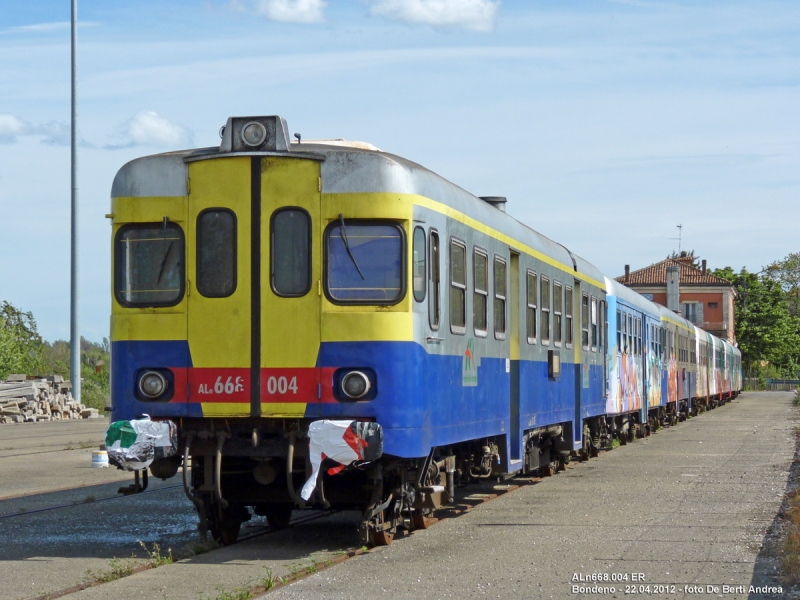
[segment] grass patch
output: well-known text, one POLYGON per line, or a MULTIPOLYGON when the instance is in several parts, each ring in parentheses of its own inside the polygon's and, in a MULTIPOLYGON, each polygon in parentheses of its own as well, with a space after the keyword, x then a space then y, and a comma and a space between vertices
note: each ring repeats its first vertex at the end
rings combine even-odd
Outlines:
POLYGON ((101 583, 106 583, 112 581, 131 575, 135 567, 134 561, 130 560, 123 560, 118 558, 114 558, 109 560, 110 570, 96 573, 90 570, 86 571, 87 575, 94 580, 101 583))
POLYGON ((268 591, 273 589, 277 585, 282 585, 285 583, 285 579, 274 575, 274 574, 271 568, 267 566, 264 566, 265 571, 265 575, 259 580, 260 585, 264 587, 268 591))
POLYGON ((620 447, 621 443, 619 439, 620 438, 614 438, 612 439, 610 448, 613 449, 620 447))
POLYGON ((152 568, 156 568, 163 565, 172 564, 173 562, 173 555, 171 549, 167 549, 167 555, 162 557, 160 545, 154 541, 152 549, 148 549, 147 545, 143 542, 139 540, 139 544, 141 545, 148 557, 146 563, 152 568))

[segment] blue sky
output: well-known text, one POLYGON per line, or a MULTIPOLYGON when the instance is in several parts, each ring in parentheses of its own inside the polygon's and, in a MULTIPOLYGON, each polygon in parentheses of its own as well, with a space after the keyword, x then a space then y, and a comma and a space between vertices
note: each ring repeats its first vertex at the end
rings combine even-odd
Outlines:
MULTIPOLYGON (((281 114, 305 139, 333 137, 363 140, 423 164, 476 195, 507 195, 509 213, 588 259, 611 276, 656 262, 677 248, 677 223, 683 223, 683 249, 693 249, 713 267, 757 269, 800 248, 797 210, 800 191, 800 6, 795 2, 745 2, 405 0, 218 0, 204 2, 143 0, 135 3, 79 2, 79 114, 83 146, 80 152, 82 332, 90 340, 107 336, 110 310, 110 260, 109 191, 116 169, 134 157, 182 147, 219 144, 219 128, 230 115, 281 114)), ((0 298, 33 312, 46 340, 69 337, 69 0, 4 4, 0 23, 0 298)))

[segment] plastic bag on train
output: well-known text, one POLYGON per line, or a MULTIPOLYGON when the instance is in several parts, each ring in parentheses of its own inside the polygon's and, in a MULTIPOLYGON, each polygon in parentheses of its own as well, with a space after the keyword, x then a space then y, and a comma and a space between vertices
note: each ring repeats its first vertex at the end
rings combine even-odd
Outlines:
POLYGON ((332 421, 328 420, 313 421, 309 427, 309 455, 312 468, 312 474, 303 486, 300 496, 305 500, 309 499, 315 488, 322 461, 326 458, 339 462, 341 466, 330 469, 328 474, 334 474, 355 461, 375 461, 383 454, 383 436, 381 427, 378 423, 343 420, 332 421))
POLYGON ((169 457, 177 453, 178 446, 177 431, 176 425, 170 421, 153 421, 145 414, 145 418, 127 421, 118 421, 111 423, 106 432, 106 449, 108 453, 109 463, 122 470, 131 471, 145 470, 157 458, 169 457))

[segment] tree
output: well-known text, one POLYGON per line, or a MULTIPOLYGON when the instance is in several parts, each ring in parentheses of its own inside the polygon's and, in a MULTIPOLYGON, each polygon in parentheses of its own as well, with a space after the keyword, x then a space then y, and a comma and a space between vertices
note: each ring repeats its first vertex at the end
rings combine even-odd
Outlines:
POLYGON ((44 365, 43 358, 43 344, 42 339, 38 332, 35 320, 31 312, 22 312, 7 301, 3 301, 0 305, 0 379, 5 379, 10 373, 33 374, 38 374, 44 365))
POLYGON ((729 267, 714 270, 713 274, 731 281, 738 292, 734 302, 734 312, 736 336, 742 356, 742 362, 745 367, 761 366, 764 362, 785 373, 796 373, 800 359, 800 320, 791 314, 782 286, 768 273, 750 273, 744 268, 738 275, 729 267))
POLYGON ((786 296, 790 312, 795 316, 800 316, 800 252, 788 254, 783 260, 773 262, 763 269, 769 276, 780 284, 786 296))

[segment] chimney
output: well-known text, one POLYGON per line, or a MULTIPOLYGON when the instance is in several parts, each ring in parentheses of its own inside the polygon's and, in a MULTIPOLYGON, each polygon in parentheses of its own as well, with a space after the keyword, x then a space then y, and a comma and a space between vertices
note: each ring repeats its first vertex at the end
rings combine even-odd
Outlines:
POLYGON ((667 308, 675 312, 679 312, 680 308, 679 291, 679 269, 678 265, 671 265, 666 268, 667 304, 667 308))
POLYGON ((707 263, 706 259, 703 259, 701 263, 701 271, 703 276, 707 275, 706 274, 707 268, 707 263))
POLYGON ((630 267, 627 263, 624 268, 624 278, 623 283, 627 284, 629 282, 630 268, 630 267))

